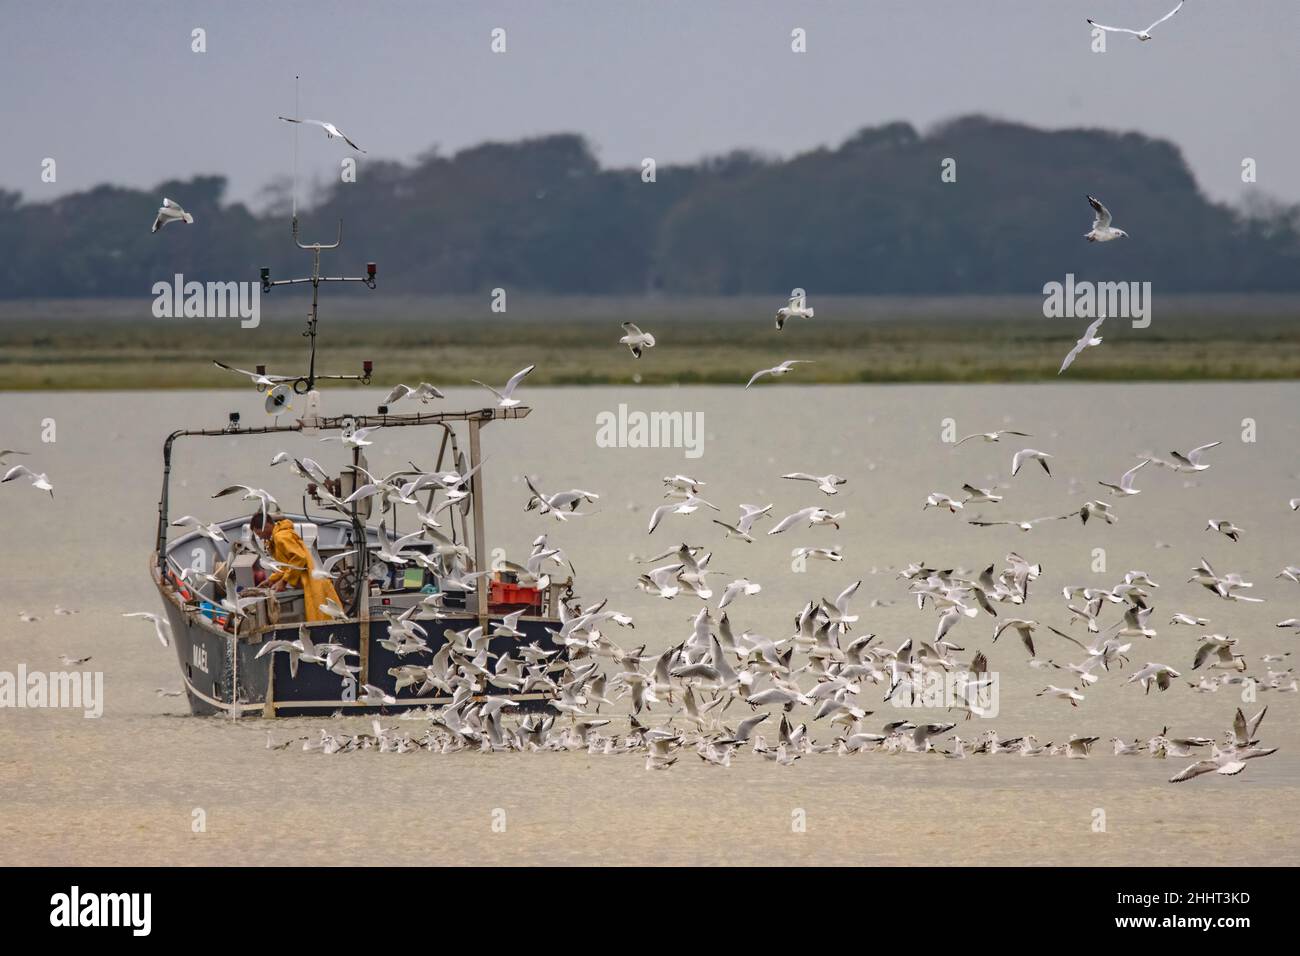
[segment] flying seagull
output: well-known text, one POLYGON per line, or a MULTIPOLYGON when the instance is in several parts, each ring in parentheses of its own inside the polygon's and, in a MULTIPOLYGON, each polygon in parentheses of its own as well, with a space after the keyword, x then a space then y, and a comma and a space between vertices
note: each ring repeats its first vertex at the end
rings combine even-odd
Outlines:
POLYGON ((525 377, 535 369, 535 365, 531 365, 516 373, 509 379, 502 392, 478 380, 470 380, 475 384, 486 388, 498 397, 498 406, 504 408, 513 407, 521 404, 520 400, 512 398, 513 393, 525 377))
POLYGON ((445 397, 441 391, 430 383, 421 382, 417 387, 413 388, 404 384, 398 384, 390 391, 381 404, 390 406, 401 400, 408 398, 419 399, 424 405, 434 399, 441 399, 445 397))
POLYGON ((654 347, 657 342, 652 334, 641 331, 633 322, 623 322, 622 327, 626 333, 619 341, 628 346, 634 357, 639 359, 642 355, 644 349, 654 347))
POLYGON ((799 295, 795 295, 790 298, 787 306, 777 310, 775 324, 778 331, 782 330, 786 321, 791 318, 799 318, 810 319, 815 316, 815 310, 806 305, 806 297, 799 295))
POLYGON ((954 443, 954 447, 958 446, 967 441, 977 438, 981 438, 986 442, 990 443, 999 441, 1003 435, 1012 435, 1024 437, 1032 437, 1031 433, 1026 433, 1014 430, 996 430, 996 431, 977 433, 965 436, 954 443))
POLYGON ((764 375, 781 376, 785 375, 793 371, 793 367, 797 364, 810 362, 812 360, 785 360, 778 366, 757 371, 753 375, 744 388, 748 389, 758 379, 764 375))
POLYGON ((366 151, 357 145, 332 123, 311 119, 295 119, 279 115, 279 119, 290 123, 315 125, 321 127, 326 133, 328 139, 341 138, 350 146, 360 152, 365 153, 366 151))
POLYGON ((1091 242, 1105 242, 1120 238, 1128 238, 1128 232, 1111 226, 1112 216, 1109 210, 1095 197, 1088 195, 1087 200, 1096 213, 1092 229, 1083 237, 1091 242))
POLYGON ((45 473, 37 473, 22 465, 17 465, 10 468, 0 480, 1 484, 21 477, 28 479, 34 488, 48 492, 52 498, 54 497, 52 485, 45 473))
POLYGON ((275 385, 296 380, 296 376, 271 375, 242 369, 214 360, 214 366, 247 376, 254 385, 260 390, 274 387, 275 385))
POLYGON ((164 226, 175 221, 181 221, 191 225, 194 221, 193 216, 187 212, 178 204, 169 199, 164 197, 162 204, 158 209, 155 221, 152 226, 151 233, 156 233, 164 226))
POLYGON ((128 617, 142 618, 152 623, 155 629, 155 633, 163 647, 169 647, 169 640, 170 626, 168 622, 163 620, 156 614, 149 612, 129 612, 122 615, 128 617))
POLYGON ((1084 334, 1065 357, 1059 370, 1058 375, 1064 372, 1086 348, 1098 346, 1104 341, 1097 333, 1105 319, 1104 315, 1090 324, 1084 334))
POLYGON ((1143 459, 1138 465, 1124 473, 1121 477, 1118 485, 1102 481, 1097 482, 1102 486, 1108 488, 1114 496, 1130 496, 1140 494, 1141 490, 1133 487, 1135 473, 1150 462, 1150 459, 1143 459))
POLYGON ((1186 0, 1180 0, 1175 8, 1142 30, 1137 30, 1103 25, 1087 17, 1087 22, 1097 28, 1109 32, 1116 32, 1132 34, 1142 41, 1152 40, 1151 30, 1172 17, 1181 9, 1186 0))
POLYGON ((1050 477, 1051 473, 1047 461, 1053 455, 1033 449, 1026 448, 1014 453, 1012 465, 1012 477, 1016 475, 1025 461, 1030 460, 1036 460, 1050 477))
POLYGON ((834 495, 838 493, 837 486, 847 483, 847 479, 834 474, 819 476, 801 472, 783 474, 782 479, 808 481, 816 483, 821 491, 827 495, 834 495))

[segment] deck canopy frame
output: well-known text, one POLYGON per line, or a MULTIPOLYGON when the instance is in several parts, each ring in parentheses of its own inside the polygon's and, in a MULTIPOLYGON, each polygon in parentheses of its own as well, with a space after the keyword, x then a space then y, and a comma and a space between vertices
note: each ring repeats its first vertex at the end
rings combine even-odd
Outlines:
MULTIPOLYGON (((469 437, 470 494, 473 531, 473 558, 475 571, 484 569, 485 540, 480 429, 493 421, 523 419, 531 412, 531 408, 522 405, 507 408, 495 407, 470 410, 395 415, 387 414, 331 416, 288 424, 253 427, 242 427, 235 416, 226 427, 207 429, 183 429, 172 432, 165 441, 163 449, 163 478, 158 510, 156 560, 160 578, 165 578, 167 555, 167 530, 169 526, 170 486, 174 443, 181 437, 221 437, 265 435, 312 431, 343 432, 361 428, 387 428, 441 426, 444 430, 435 471, 440 468, 454 422, 467 422, 469 437)), ((485 576, 477 578, 478 616, 481 625, 486 626, 488 615, 488 583, 485 576)), ((366 541, 366 536, 360 515, 354 502, 349 513, 343 514, 358 529, 358 541, 366 541)), ((367 581, 369 551, 363 547, 359 552, 358 582, 367 581)), ((353 449, 353 467, 359 463, 359 450, 353 449)), ((361 604, 363 588, 357 587, 357 602, 361 604)))

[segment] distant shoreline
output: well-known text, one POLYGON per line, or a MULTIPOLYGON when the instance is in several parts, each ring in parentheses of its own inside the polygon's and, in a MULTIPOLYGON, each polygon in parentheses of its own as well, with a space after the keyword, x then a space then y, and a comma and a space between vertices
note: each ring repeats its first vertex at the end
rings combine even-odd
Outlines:
MULTIPOLYGON (((1058 380, 1059 363, 1088 322, 1041 316, 1041 297, 978 297, 944 300, 810 296, 818 318, 792 321, 779 333, 772 322, 777 303, 764 299, 546 298, 519 293, 505 315, 490 312, 485 297, 337 297, 322 306, 318 368, 325 372, 354 373, 365 359, 375 363, 375 387, 426 380, 444 388, 468 384, 470 379, 503 380, 524 365, 536 364, 532 385, 742 385, 753 372, 790 358, 811 360, 781 384, 1139 381, 1300 380, 1300 298, 1284 296, 1171 297, 1157 300, 1151 327, 1135 330, 1126 319, 1106 322, 1103 346, 1089 350, 1058 380), (618 341, 622 321, 632 321, 656 336, 659 344, 637 361, 618 341)), ((0 302, 0 391, 202 389, 240 386, 240 377, 212 366, 213 358, 248 369, 263 363, 272 372, 299 372, 305 365, 305 303, 301 294, 267 296, 258 328, 242 330, 237 319, 153 319, 146 299, 0 302)))

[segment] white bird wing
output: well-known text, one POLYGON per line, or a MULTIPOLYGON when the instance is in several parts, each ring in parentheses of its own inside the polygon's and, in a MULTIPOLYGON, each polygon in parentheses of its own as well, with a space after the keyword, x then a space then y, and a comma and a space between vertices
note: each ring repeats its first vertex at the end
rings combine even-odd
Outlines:
POLYGON ((1184 4, 1185 0, 1180 0, 1176 7, 1147 27, 1144 32, 1148 33, 1158 25, 1168 20, 1178 12, 1184 4))
POLYGON ((260 378, 264 378, 273 382, 287 382, 296 380, 294 376, 272 375, 268 374, 263 376, 256 372, 246 370, 239 368, 214 360, 213 364, 218 367, 223 369, 237 372, 255 380, 260 378))
MULTIPOLYGON (((1086 197, 1090 205, 1095 210, 1096 214, 1093 226, 1094 229, 1104 229, 1110 226, 1112 220, 1112 216, 1109 210, 1096 198, 1090 195, 1086 197)), ((1137 32, 1135 31, 1123 31, 1126 32, 1137 32)))
POLYGON ((774 370, 770 368, 757 371, 751 377, 745 387, 746 389, 752 385, 757 379, 764 375, 772 373, 774 370))
POLYGON ((1133 477, 1138 470, 1150 463, 1150 459, 1144 459, 1138 465, 1124 473, 1121 477, 1120 482, 1120 487, 1126 490, 1131 490, 1133 485, 1133 477))
POLYGON ((411 394, 412 389, 404 384, 398 384, 390 391, 381 404, 390 405, 406 397, 411 394))
POLYGON ((1191 449, 1187 454, 1186 457, 1189 462, 1193 464, 1199 464, 1200 458, 1202 453, 1221 444, 1220 440, 1191 449))
POLYGON ((1210 759, 1203 759, 1189 766, 1169 779, 1170 783, 1182 782, 1205 773, 1214 772, 1220 768, 1216 760, 1210 759))
POLYGON ((784 518, 773 528, 768 531, 769 535, 780 533, 798 523, 806 519, 816 510, 813 506, 796 512, 784 518))
POLYGON ((648 533, 653 533, 664 516, 676 506, 675 504, 667 504, 656 507, 651 515, 648 528, 648 533))
MULTIPOLYGON (((1077 357, 1086 347, 1086 340, 1081 340, 1067 353, 1058 371, 1058 375, 1062 374, 1074 361, 1077 357)), ((1015 473, 1015 468, 1018 467, 1013 464, 1013 476, 1015 473)))
POLYGON ((1140 31, 1135 30, 1128 28, 1122 28, 1109 26, 1101 24, 1094 20, 1088 17, 1087 22, 1096 27, 1105 31, 1112 32, 1121 32, 1131 34, 1136 36, 1140 31))
POLYGON ((535 365, 531 365, 516 373, 508 381, 504 389, 504 396, 508 398, 512 395, 514 391, 526 376, 530 374, 535 369, 535 365))

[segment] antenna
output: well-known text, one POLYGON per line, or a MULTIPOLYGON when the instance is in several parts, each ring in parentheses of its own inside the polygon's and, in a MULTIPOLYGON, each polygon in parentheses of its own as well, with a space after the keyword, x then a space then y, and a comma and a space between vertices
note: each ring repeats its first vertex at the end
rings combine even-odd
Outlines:
MULTIPOLYGON (((294 123, 293 154, 292 193, 292 218, 295 225, 297 218, 297 204, 298 158, 298 146, 300 123, 294 123)), ((295 74, 295 105, 294 116, 296 120, 301 118, 299 95, 299 76, 295 74)))
POLYGON ((336 239, 333 243, 304 243, 300 237, 298 220, 295 214, 292 223, 292 235, 295 243, 301 250, 312 252, 312 271, 310 276, 276 280, 271 280, 269 267, 262 267, 260 271, 262 290, 267 294, 276 286, 310 283, 313 289, 311 309, 303 336, 309 339, 309 366, 307 372, 293 380, 293 388, 296 394, 304 394, 314 389, 317 379, 352 380, 370 384, 373 365, 369 360, 363 361, 363 369, 361 375, 316 375, 316 342, 318 323, 318 310, 319 290, 321 283, 338 282, 361 282, 371 289, 376 288, 377 265, 373 262, 367 262, 365 276, 322 276, 320 269, 321 251, 337 249, 341 245, 343 226, 341 218, 338 224, 336 239))
MULTIPOLYGON (((313 289, 311 309, 303 336, 309 339, 309 364, 306 373, 293 377, 278 377, 284 384, 292 383, 293 391, 301 395, 313 391, 318 379, 349 380, 370 384, 374 364, 368 360, 363 361, 361 374, 341 375, 316 375, 316 343, 318 324, 319 286, 327 282, 361 282, 373 290, 376 286, 377 265, 373 262, 367 262, 365 276, 322 276, 320 268, 321 251, 338 249, 342 240, 343 222, 339 220, 336 239, 333 243, 305 243, 301 240, 297 212, 298 148, 298 123, 295 123, 293 157, 293 194, 291 231, 294 242, 301 249, 312 253, 312 270, 310 276, 277 280, 271 280, 270 267, 261 267, 260 272, 262 293, 269 293, 276 286, 310 283, 313 289)), ((295 74, 295 120, 299 111, 299 76, 295 74)))

